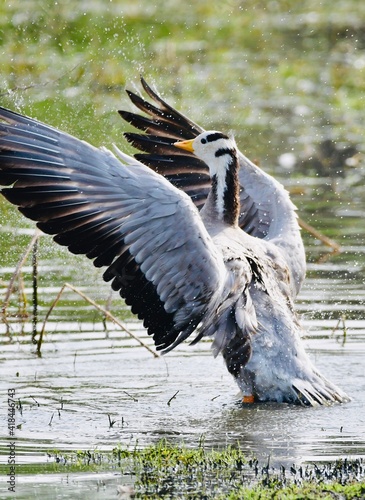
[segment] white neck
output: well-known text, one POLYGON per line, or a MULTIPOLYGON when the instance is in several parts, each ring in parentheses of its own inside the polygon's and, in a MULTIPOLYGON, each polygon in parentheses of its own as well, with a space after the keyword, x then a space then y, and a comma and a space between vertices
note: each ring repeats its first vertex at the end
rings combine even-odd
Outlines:
POLYGON ((235 225, 238 223, 239 209, 239 199, 238 164, 236 156, 229 155, 225 154, 218 158, 214 169, 210 168, 210 174, 212 178, 211 203, 218 219, 225 222, 230 225, 235 225))
POLYGON ((224 213, 225 209, 225 203, 224 196, 227 189, 226 177, 227 171, 229 166, 225 160, 225 165, 219 167, 213 175, 211 170, 211 177, 215 176, 216 183, 215 192, 216 197, 215 198, 215 203, 217 212, 219 219, 223 220, 224 213))

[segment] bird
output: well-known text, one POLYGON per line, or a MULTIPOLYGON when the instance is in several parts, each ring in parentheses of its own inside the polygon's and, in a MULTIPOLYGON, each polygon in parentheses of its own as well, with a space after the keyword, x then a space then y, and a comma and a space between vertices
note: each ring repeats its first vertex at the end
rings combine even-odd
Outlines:
POLYGON ((238 384, 243 404, 266 402, 291 403, 306 406, 328 405, 350 401, 346 393, 324 377, 310 360, 301 338, 303 332, 293 304, 305 277, 305 254, 294 206, 282 185, 254 164, 239 151, 233 136, 214 130, 205 130, 168 104, 141 78, 142 86, 154 104, 127 89, 127 94, 133 103, 148 116, 121 110, 120 115, 143 133, 125 132, 126 139, 141 151, 132 157, 114 146, 114 152, 104 147, 97 148, 53 127, 5 108, 0 108, 0 176, 1 194, 44 232, 52 235, 55 242, 68 248, 71 253, 85 255, 97 267, 104 268, 103 278, 119 293, 153 338, 157 350, 167 353, 188 338, 192 345, 204 338, 211 338, 213 355, 222 355, 229 372, 238 384))

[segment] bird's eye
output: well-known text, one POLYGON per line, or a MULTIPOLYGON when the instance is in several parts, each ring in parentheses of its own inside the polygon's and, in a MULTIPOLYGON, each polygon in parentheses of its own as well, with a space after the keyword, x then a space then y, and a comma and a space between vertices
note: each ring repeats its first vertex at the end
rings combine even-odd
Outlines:
POLYGON ((202 138, 201 141, 202 144, 204 144, 208 141, 204 138, 202 138))

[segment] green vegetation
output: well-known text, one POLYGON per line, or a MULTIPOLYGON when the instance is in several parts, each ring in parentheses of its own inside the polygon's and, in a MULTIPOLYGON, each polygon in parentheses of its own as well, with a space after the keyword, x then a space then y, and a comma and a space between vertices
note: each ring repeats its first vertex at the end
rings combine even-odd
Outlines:
POLYGON ((301 148, 303 144, 323 137, 362 143, 362 116, 365 85, 363 77, 365 6, 356 0, 290 2, 286 0, 266 2, 231 0, 223 4, 218 0, 194 2, 188 5, 176 0, 168 2, 140 2, 91 0, 87 2, 34 0, 27 0, 27 16, 22 2, 3 3, 0 7, 0 48, 2 63, 1 88, 2 102, 67 130, 98 145, 121 140, 122 123, 114 111, 124 104, 123 90, 143 73, 148 80, 156 81, 161 92, 172 97, 178 106, 204 124, 226 128, 233 128, 250 156, 264 162, 287 150, 301 148))
POLYGON ((338 461, 334 464, 302 467, 281 468, 277 470, 267 465, 261 466, 255 458, 247 458, 239 447, 230 446, 219 450, 206 449, 203 444, 194 449, 163 441, 143 449, 127 449, 119 446, 109 453, 97 451, 80 451, 68 453, 54 451, 49 453, 50 463, 17 466, 17 474, 38 473, 102 472, 107 470, 120 471, 123 476, 133 482, 136 497, 141 499, 176 498, 201 498, 221 500, 256 499, 330 499, 334 498, 352 499, 365 497, 365 486, 363 465, 361 461, 338 461))

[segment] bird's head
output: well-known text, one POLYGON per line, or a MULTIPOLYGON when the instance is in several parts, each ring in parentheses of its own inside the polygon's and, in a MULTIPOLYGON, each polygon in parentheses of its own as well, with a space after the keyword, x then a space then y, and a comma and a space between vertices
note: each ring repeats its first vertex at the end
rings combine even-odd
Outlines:
POLYGON ((236 160, 237 152, 236 154, 237 148, 234 139, 218 131, 206 131, 199 135, 195 138, 190 140, 181 141, 174 143, 175 147, 185 150, 193 154, 204 162, 209 167, 211 177, 218 174, 223 171, 228 169, 230 165, 236 160))
POLYGON ((238 225, 238 220, 240 207, 239 196, 239 190, 237 148, 234 139, 220 132, 214 131, 207 131, 190 140, 182 141, 174 143, 174 146, 194 154, 198 158, 204 162, 209 168, 210 176, 212 180, 212 185, 209 197, 211 208, 216 213, 216 217, 230 225, 238 225))

